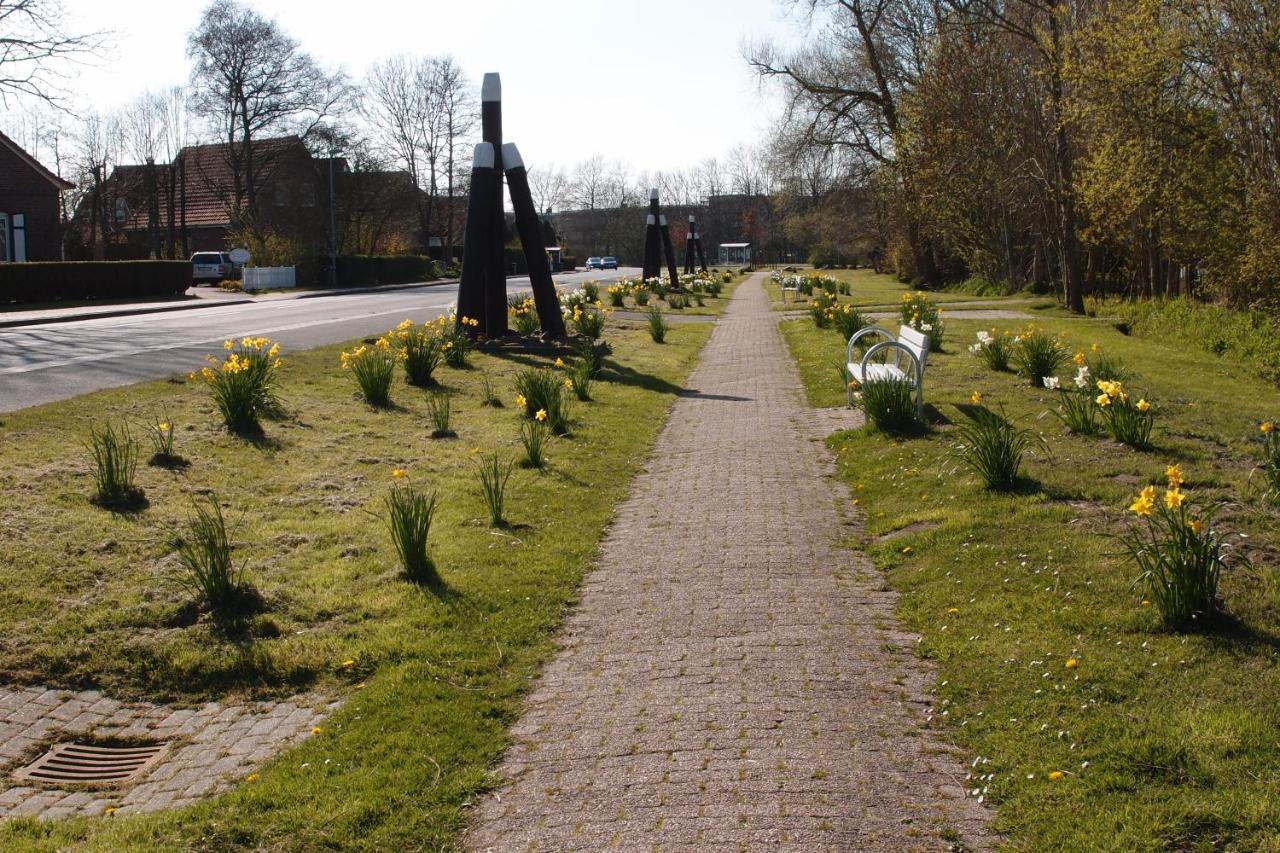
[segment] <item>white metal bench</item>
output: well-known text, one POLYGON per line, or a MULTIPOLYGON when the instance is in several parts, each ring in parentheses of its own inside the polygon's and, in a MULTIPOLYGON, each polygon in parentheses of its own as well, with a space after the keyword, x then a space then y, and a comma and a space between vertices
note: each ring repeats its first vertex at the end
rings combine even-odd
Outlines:
MULTIPOLYGON (((902 325, 896 337, 882 327, 870 326, 860 329, 849 339, 846 355, 846 367, 847 379, 855 381, 860 385, 869 382, 888 380, 907 381, 914 390, 918 416, 923 416, 923 387, 924 371, 929 349, 928 336, 906 325, 902 325), (854 360, 854 346, 860 339, 875 334, 887 339, 869 347, 859 362, 854 360), (875 356, 893 355, 893 361, 875 362, 875 356)), ((851 383, 847 388, 848 405, 853 406, 853 389, 851 383)))
POLYGON ((800 276, 782 276, 779 281, 781 292, 781 301, 785 304, 787 300, 786 293, 790 291, 798 295, 796 297, 798 300, 800 276))

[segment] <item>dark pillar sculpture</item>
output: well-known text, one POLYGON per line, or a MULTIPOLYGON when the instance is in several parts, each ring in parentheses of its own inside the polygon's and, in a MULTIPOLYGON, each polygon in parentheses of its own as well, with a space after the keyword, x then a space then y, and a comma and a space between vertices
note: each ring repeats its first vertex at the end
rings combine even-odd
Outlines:
POLYGON ((660 237, 658 233, 658 217, 660 213, 658 195, 658 189, 650 189, 649 213, 646 219, 646 234, 642 278, 647 279, 659 276, 661 266, 660 253, 660 237))
POLYGON ((475 145, 464 241, 463 264, 457 306, 457 323, 473 338, 480 328, 461 325, 463 317, 483 321, 485 306, 486 281, 489 274, 487 261, 494 221, 492 200, 494 186, 500 187, 492 146, 487 142, 475 145))
POLYGON ((694 271, 694 247, 696 236, 696 230, 695 217, 691 215, 689 218, 689 224, 686 239, 684 263, 684 272, 691 275, 694 271))
POLYGON ((665 215, 659 215, 659 228, 660 236, 670 281, 670 286, 677 289, 680 285, 677 269, 674 250, 670 234, 669 226, 665 215))
POLYGON ((487 244, 484 314, 480 317, 482 330, 492 339, 508 333, 506 287, 504 195, 503 191, 501 84, 500 75, 496 73, 485 73, 482 84, 481 109, 482 140, 491 145, 494 153, 493 167, 496 175, 496 184, 490 191, 489 197, 493 210, 494 225, 487 244))
POLYGON ((537 311, 544 338, 564 337, 566 332, 544 245, 541 226, 532 197, 526 168, 515 144, 508 143, 503 146, 502 157, 517 227, 526 261, 537 311))

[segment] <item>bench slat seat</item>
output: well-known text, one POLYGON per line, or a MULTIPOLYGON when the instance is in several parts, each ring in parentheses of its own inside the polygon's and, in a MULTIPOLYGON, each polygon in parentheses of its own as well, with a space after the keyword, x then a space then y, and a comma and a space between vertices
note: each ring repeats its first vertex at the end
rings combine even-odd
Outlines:
POLYGON ((923 416, 923 392, 924 370, 929 350, 929 337, 909 326, 902 325, 896 336, 880 326, 863 327, 849 339, 846 354, 847 405, 853 406, 853 381, 862 384, 878 381, 906 381, 915 392, 917 415, 923 416), (874 335, 885 339, 869 347, 859 360, 854 359, 854 347, 860 339, 874 335), (877 356, 884 358, 892 355, 892 362, 875 360, 877 356))

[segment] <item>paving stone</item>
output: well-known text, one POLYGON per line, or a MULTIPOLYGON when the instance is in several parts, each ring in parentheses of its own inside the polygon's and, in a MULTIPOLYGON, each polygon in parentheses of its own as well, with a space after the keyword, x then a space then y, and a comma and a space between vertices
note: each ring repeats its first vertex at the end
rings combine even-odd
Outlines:
POLYGON ((959 833, 967 850, 997 845, 987 811, 972 799, 952 799, 936 790, 966 772, 954 756, 938 753, 925 728, 925 706, 904 703, 900 695, 927 695, 932 675, 907 644, 894 656, 894 595, 865 555, 836 546, 856 519, 847 490, 831 478, 833 460, 820 439, 835 429, 859 425, 845 412, 807 410, 799 380, 757 275, 739 286, 660 435, 655 451, 601 545, 597 569, 584 580, 579 606, 564 623, 557 653, 533 687, 500 770, 508 784, 480 801, 464 844, 473 850, 682 849, 899 850, 946 849, 938 833, 945 827, 959 833), (901 671, 905 684, 885 689, 901 671))
POLYGON ((0 722, 0 767, 29 759, 37 748, 55 740, 93 734, 99 736, 185 738, 141 779, 106 793, 74 788, 34 788, 18 784, 10 777, 0 777, 0 817, 30 815, 49 820, 75 815, 101 816, 108 806, 118 807, 121 814, 178 807, 239 782, 252 767, 266 762, 316 725, 316 708, 336 707, 332 701, 307 694, 284 702, 224 706, 213 701, 196 708, 183 708, 143 702, 122 704, 95 691, 66 692, 35 687, 0 686, 0 706, 5 722, 0 722))

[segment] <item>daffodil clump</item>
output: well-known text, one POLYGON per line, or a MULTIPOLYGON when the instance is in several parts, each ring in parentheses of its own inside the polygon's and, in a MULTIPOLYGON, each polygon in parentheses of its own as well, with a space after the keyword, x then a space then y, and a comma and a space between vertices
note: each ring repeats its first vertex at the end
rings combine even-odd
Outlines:
POLYGON ((860 400, 868 427, 889 434, 906 434, 920 428, 915 401, 915 392, 910 383, 905 380, 886 378, 857 385, 856 380, 849 380, 850 387, 856 388, 855 399, 860 400))
POLYGON ((538 331, 540 325, 534 301, 531 297, 515 297, 511 306, 511 313, 514 327, 520 335, 532 335, 538 331))
POLYGON ((604 306, 602 302, 598 300, 594 302, 575 304, 565 312, 576 332, 593 340, 598 338, 602 335, 605 325, 606 315, 611 310, 604 306))
POLYGON ((1166 485, 1162 495, 1154 484, 1146 486, 1131 503, 1128 510, 1140 520, 1120 537, 1127 552, 1139 571, 1136 583, 1146 588, 1146 599, 1156 604, 1167 627, 1183 629, 1217 612, 1219 579, 1225 564, 1225 545, 1212 525, 1217 505, 1196 512, 1192 507, 1180 467, 1173 464, 1166 469, 1166 485))
POLYGON ((1154 421, 1153 405, 1143 397, 1135 400, 1120 381, 1099 380, 1095 386, 1100 393, 1095 397, 1095 403, 1102 413, 1107 429, 1115 440, 1138 449, 1148 449, 1151 445, 1150 439, 1154 421))
POLYGON ((450 318, 440 314, 435 321, 416 326, 407 318, 386 335, 396 349, 398 358, 402 363, 407 383, 420 387, 428 387, 434 383, 433 375, 443 358, 443 343, 452 325, 450 318))
POLYGON ((391 471, 392 487, 384 499, 387 515, 388 530, 397 552, 402 569, 409 578, 420 583, 435 585, 440 584, 440 578, 428 552, 428 539, 437 504, 436 494, 419 491, 410 482, 406 471, 398 468, 391 471))
POLYGON ((208 366, 188 376, 193 381, 200 377, 208 385, 227 428, 234 432, 260 432, 260 418, 278 416, 283 410, 276 393, 276 377, 283 363, 279 355, 280 345, 264 337, 253 338, 245 337, 237 341, 229 339, 224 342, 225 357, 207 356, 208 366))
POLYGON ((362 397, 370 406, 385 407, 390 405, 390 388, 396 367, 397 355, 388 337, 380 337, 373 346, 362 344, 351 352, 343 351, 339 357, 342 369, 350 372, 362 397))
POLYGON ((147 464, 154 466, 172 468, 185 466, 186 462, 181 456, 175 453, 174 444, 175 426, 167 414, 162 418, 156 416, 146 432, 154 451, 147 464))
POLYGON ((979 330, 976 335, 976 342, 969 347, 969 351, 979 357, 989 369, 997 371, 1009 371, 1012 353, 1011 335, 1007 332, 999 333, 994 328, 989 331, 979 330))
POLYGON ((929 339, 931 351, 940 351, 944 332, 944 325, 941 318, 942 310, 922 291, 912 291, 903 294, 900 307, 901 322, 926 335, 929 339))
POLYGON ((1035 325, 1029 325, 1011 339, 1012 361, 1018 375, 1030 381, 1033 387, 1045 387, 1045 379, 1056 375, 1068 360, 1068 352, 1062 343, 1060 338, 1035 325))
POLYGON ((446 364, 453 368, 463 368, 467 366, 469 356, 472 346, 472 340, 479 325, 479 320, 464 315, 457 318, 456 322, 449 323, 442 333, 441 342, 441 349, 446 364))
POLYGON ((1265 498, 1273 502, 1280 502, 1280 432, 1273 421, 1265 421, 1259 425, 1259 434, 1262 440, 1263 450, 1263 458, 1259 469, 1266 485, 1265 498))
POLYGON ((825 291, 817 295, 809 310, 817 328, 835 328, 846 341, 866 325, 863 316, 859 310, 851 304, 838 302, 837 297, 825 291))
POLYGON ((550 369, 526 369, 517 374, 515 382, 517 392, 515 402, 526 418, 544 420, 554 433, 562 435, 568 433, 569 407, 569 395, 573 391, 550 369), (543 413, 543 419, 536 418, 539 412, 543 413))
POLYGON ((620 283, 609 286, 606 292, 609 297, 611 307, 616 308, 621 308, 625 307, 625 298, 628 294, 628 288, 624 285, 620 283))

